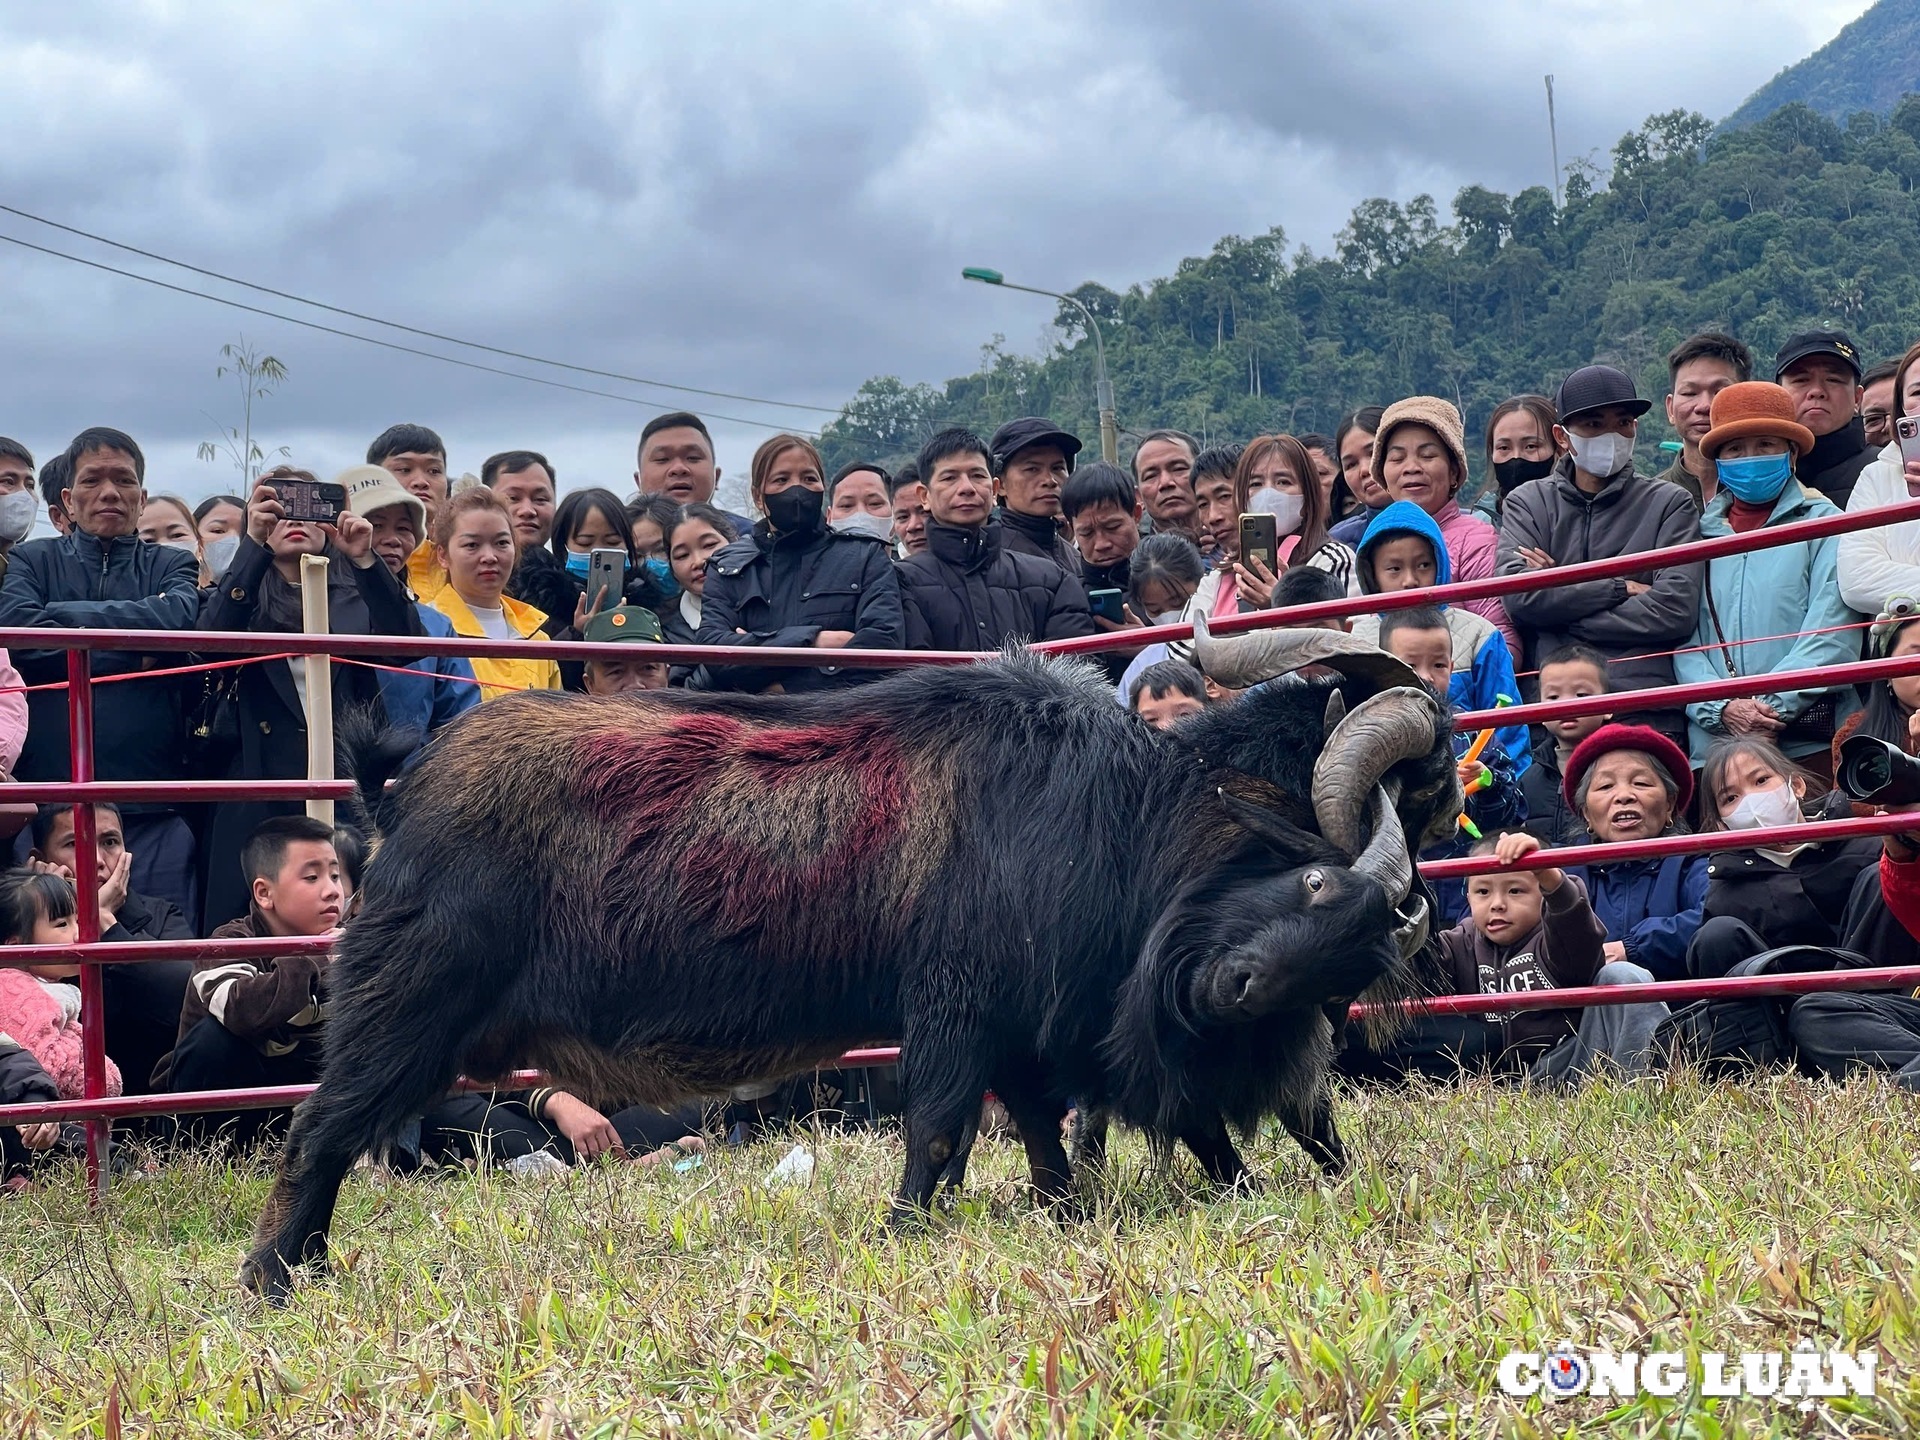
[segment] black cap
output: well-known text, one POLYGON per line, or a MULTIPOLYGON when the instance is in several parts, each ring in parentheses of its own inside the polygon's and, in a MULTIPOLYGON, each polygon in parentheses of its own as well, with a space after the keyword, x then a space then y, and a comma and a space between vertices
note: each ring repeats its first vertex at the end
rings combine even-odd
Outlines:
POLYGON ((1624 372, 1612 366, 1593 364, 1574 371, 1563 380, 1555 399, 1555 409, 1561 425, 1582 414, 1613 406, 1627 407, 1636 419, 1652 408, 1652 402, 1639 397, 1632 379, 1624 372))
POLYGON ((1852 370, 1857 384, 1863 372, 1856 347, 1842 331, 1808 331, 1790 337, 1777 353, 1775 361, 1775 377, 1776 383, 1790 366, 1807 356, 1824 355, 1840 360, 1852 370))
POLYGON ((1065 454, 1070 472, 1075 458, 1083 443, 1074 435, 1061 429, 1048 419, 1037 417, 1024 417, 1007 422, 995 431, 989 443, 995 473, 1002 471, 1009 460, 1020 450, 1042 444, 1056 445, 1065 454))

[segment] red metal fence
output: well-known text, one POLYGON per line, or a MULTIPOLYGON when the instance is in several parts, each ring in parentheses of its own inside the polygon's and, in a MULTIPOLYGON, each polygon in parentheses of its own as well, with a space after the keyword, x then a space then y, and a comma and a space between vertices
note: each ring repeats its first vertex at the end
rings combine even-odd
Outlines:
MULTIPOLYGON (((101 801, 187 803, 346 797, 351 781, 98 782, 94 777, 93 684, 90 657, 94 650, 236 654, 255 657, 325 654, 347 662, 381 656, 555 658, 550 644, 524 641, 44 628, 0 631, 0 647, 67 651, 71 782, 9 785, 4 798, 41 803, 101 801)), ((85 1096, 78 1100, 0 1107, 0 1124, 21 1125, 56 1119, 84 1121, 89 1188, 100 1195, 108 1122, 136 1116, 293 1105, 311 1091, 310 1085, 106 1098, 101 966, 173 959, 247 958, 331 948, 331 938, 101 944, 97 887, 83 881, 75 886, 79 911, 75 946, 0 948, 0 966, 76 961, 80 967, 85 1096)), ((1212 630, 1227 634, 1421 605, 1499 596, 1583 581, 1639 575, 1658 569, 1920 518, 1920 499, 1869 512, 1846 514, 1611 559, 1394 594, 1365 596, 1223 619, 1212 630)), ((1900 988, 1920 984, 1920 967, 1883 967, 1837 972, 1432 998, 1407 1004, 1421 1012, 1483 1014, 1633 1002, 1798 994, 1824 990, 1900 988)), ((1920 675, 1920 655, 1802 671, 1459 714, 1457 732, 1583 715, 1672 708, 1697 701, 1920 675)), ((1727 849, 1731 836, 1687 835, 1538 851, 1508 867, 1490 856, 1422 862, 1421 872, 1431 879, 1727 849)), ((1895 833, 1920 827, 1920 816, 1880 815, 1740 832, 1739 849, 1895 833)), ((816 650, 662 645, 649 653, 673 664, 819 665, 816 650)), ((1034 645, 1033 650, 1054 655, 1081 655, 1191 637, 1193 627, 1182 623, 1034 645)), ((832 655, 836 666, 876 668, 975 663, 984 656, 965 652, 841 650, 832 655)), ((75 803, 75 875, 97 873, 97 838, 91 805, 75 803)), ((568 660, 631 658, 629 644, 566 645, 568 660)), ((898 1059, 897 1048, 849 1051, 843 1065, 883 1064, 898 1059)))

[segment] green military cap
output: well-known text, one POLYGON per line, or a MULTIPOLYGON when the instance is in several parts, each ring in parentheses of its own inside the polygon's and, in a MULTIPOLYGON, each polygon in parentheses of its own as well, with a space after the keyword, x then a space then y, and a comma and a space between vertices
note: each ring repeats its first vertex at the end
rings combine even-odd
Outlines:
POLYGON ((663 643, 664 637, 660 621, 653 611, 642 607, 623 604, 595 614, 587 620, 582 639, 587 643, 640 642, 663 643))

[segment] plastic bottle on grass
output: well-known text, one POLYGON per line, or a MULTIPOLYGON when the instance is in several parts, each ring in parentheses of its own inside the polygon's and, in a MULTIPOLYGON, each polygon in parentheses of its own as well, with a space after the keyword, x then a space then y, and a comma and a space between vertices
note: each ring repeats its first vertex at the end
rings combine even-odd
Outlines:
POLYGON ((806 1146, 796 1144, 768 1174, 767 1185, 774 1186, 810 1183, 815 1167, 815 1157, 806 1146))

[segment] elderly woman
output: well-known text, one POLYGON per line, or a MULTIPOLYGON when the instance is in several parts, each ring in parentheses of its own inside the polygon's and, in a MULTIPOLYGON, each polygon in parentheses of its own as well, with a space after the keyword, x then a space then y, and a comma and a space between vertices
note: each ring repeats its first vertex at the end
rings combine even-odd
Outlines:
POLYGON ((825 486, 819 453, 811 443, 794 435, 777 435, 757 449, 750 466, 751 499, 766 517, 750 533, 714 552, 708 564, 698 635, 699 644, 739 646, 746 661, 756 647, 809 647, 821 651, 827 664, 820 669, 744 665, 702 666, 689 681, 691 688, 806 691, 836 688, 875 677, 877 671, 832 666, 832 652, 847 648, 901 648, 906 642, 899 588, 887 545, 877 537, 829 528, 825 520, 825 486))
MULTIPOLYGON (((1596 843, 1613 843, 1654 838, 1683 828, 1680 817, 1692 799, 1693 783, 1686 756, 1673 741, 1645 726, 1609 723, 1576 746, 1565 769, 1565 797, 1596 843)), ((1701 924, 1709 877, 1707 856, 1694 855, 1622 860, 1569 869, 1584 880, 1593 910, 1606 928, 1605 960, 1639 965, 1657 979, 1687 978, 1687 949, 1701 924)))
MULTIPOLYGON (((1838 575, 1839 539, 1831 536, 1709 561, 1695 634, 1674 660, 1676 679, 1683 684, 1821 668, 1854 660, 1860 655, 1859 616, 1841 597, 1838 575)), ((1813 434, 1795 420, 1794 402, 1783 388, 1762 381, 1729 385, 1712 400, 1712 427, 1701 442, 1701 453, 1717 467, 1718 491, 1700 518, 1703 537, 1745 533, 1839 513, 1829 501, 1805 490, 1793 476, 1793 465, 1813 444, 1813 434)), ((1852 687, 1834 686, 1770 692, 1756 697, 1702 702, 1687 706, 1693 760, 1700 764, 1715 740, 1755 734, 1774 741, 1788 758, 1810 770, 1822 784, 1831 779, 1828 751, 1837 727, 1860 708, 1852 687)))

